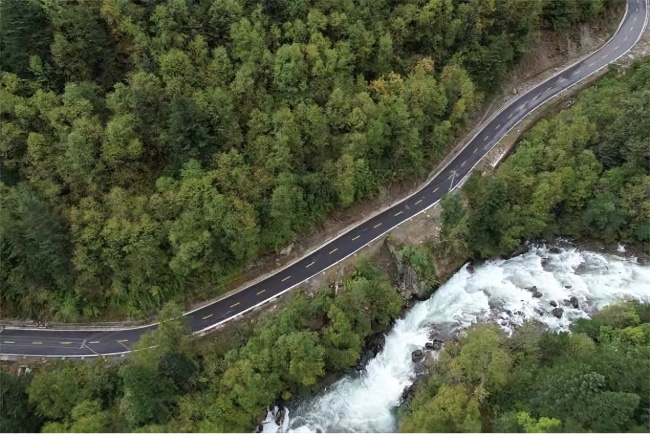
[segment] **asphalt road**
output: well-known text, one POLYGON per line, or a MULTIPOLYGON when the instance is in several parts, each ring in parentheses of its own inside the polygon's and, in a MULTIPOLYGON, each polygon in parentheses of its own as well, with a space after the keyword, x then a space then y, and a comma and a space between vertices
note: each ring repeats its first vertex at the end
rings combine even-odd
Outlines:
MULTIPOLYGON (((626 13, 615 36, 603 47, 585 59, 571 66, 520 96, 504 107, 486 123, 480 131, 440 174, 419 191, 396 205, 362 223, 285 269, 231 296, 186 314, 191 329, 196 333, 204 332, 248 311, 261 304, 287 291, 344 259, 398 225, 432 206, 461 181, 502 137, 526 116, 546 101, 621 57, 635 45, 645 29, 647 21, 647 0, 628 0, 626 13)), ((156 324, 143 327, 109 331, 33 329, 21 328, 8 328, 0 333, 0 355, 11 356, 72 357, 87 357, 127 353, 142 334, 155 328, 156 324)))

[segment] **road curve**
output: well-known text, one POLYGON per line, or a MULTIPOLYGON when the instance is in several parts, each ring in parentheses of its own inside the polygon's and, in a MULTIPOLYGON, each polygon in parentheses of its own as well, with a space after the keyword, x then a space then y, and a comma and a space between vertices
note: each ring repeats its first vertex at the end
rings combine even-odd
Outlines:
MULTIPOLYGON (((562 71, 508 103, 487 121, 482 128, 456 157, 434 178, 420 190, 392 207, 358 225, 290 266, 259 282, 237 293, 196 310, 185 313, 189 325, 195 334, 203 333, 256 307, 292 289, 311 277, 326 270, 402 223, 434 205, 448 192, 458 186, 497 142, 518 123, 539 106, 623 56, 637 43, 644 31, 648 20, 648 0, 628 0, 625 14, 616 33, 602 48, 562 71)), ((155 329, 157 324, 147 326, 115 330, 61 330, 34 328, 7 328, 0 333, 0 356, 77 357, 126 354, 143 333, 155 329)))

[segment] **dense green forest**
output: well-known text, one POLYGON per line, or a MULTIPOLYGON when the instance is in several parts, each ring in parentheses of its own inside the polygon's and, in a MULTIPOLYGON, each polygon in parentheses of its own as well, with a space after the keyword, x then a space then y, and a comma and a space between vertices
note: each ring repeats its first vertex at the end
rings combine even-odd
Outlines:
POLYGON ((530 49, 541 26, 562 30, 598 16, 624 0, 260 0, 86 0, 0 0, 0 305, 3 316, 65 321, 106 317, 144 318, 170 300, 178 302, 218 294, 244 267, 261 254, 278 250, 325 219, 329 212, 374 195, 391 183, 424 175, 485 96, 497 89, 510 67, 530 49))
POLYGON ((481 324, 474 326, 460 342, 446 345, 445 350, 427 383, 419 388, 408 412, 402 420, 400 432, 523 432, 527 433, 552 432, 647 432, 650 428, 650 347, 650 304, 628 303, 608 306, 588 320, 580 319, 572 326, 572 333, 542 333, 535 323, 528 323, 517 329, 511 338, 507 338, 495 324, 481 324))
POLYGON ((178 305, 167 305, 161 314, 162 324, 158 330, 143 337, 137 348, 156 348, 133 353, 133 360, 121 364, 120 359, 96 360, 92 363, 61 361, 29 375, 17 376, 0 371, 0 432, 132 432, 249 432, 263 419, 265 407, 274 403, 277 398, 285 399, 319 390, 320 382, 327 373, 339 372, 354 365, 359 358, 362 347, 373 333, 385 331, 391 319, 396 318, 402 307, 402 300, 386 277, 368 262, 363 259, 334 295, 333 288, 321 290, 311 297, 298 291, 282 310, 253 325, 244 321, 199 343, 189 337, 187 329, 175 319, 180 312, 178 305))
POLYGON ((513 154, 492 174, 473 174, 459 194, 447 196, 443 201, 441 241, 436 248, 438 255, 450 257, 489 257, 510 252, 526 239, 537 238, 551 239, 556 235, 599 240, 606 243, 621 242, 636 244, 650 254, 650 91, 650 61, 641 61, 625 72, 613 70, 590 89, 582 92, 572 107, 538 123, 522 137, 513 154))

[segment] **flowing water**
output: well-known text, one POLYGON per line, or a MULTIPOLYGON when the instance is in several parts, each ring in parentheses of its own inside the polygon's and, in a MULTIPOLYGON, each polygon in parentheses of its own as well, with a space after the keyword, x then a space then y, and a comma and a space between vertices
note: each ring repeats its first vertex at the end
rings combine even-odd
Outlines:
POLYGON ((650 301, 650 267, 638 265, 634 259, 563 248, 560 253, 553 254, 543 247, 508 260, 494 260, 477 267, 470 273, 465 266, 435 292, 430 299, 416 304, 394 327, 387 335, 384 349, 368 364, 366 373, 356 377, 350 376, 342 379, 325 390, 317 397, 291 407, 282 427, 275 425, 269 416, 264 424, 264 432, 392 432, 398 428, 396 409, 400 403, 403 390, 412 384, 416 376, 416 366, 411 360, 411 352, 422 348, 428 340, 433 326, 438 332, 461 331, 477 321, 495 321, 509 333, 517 325, 528 319, 536 319, 552 330, 566 330, 574 320, 618 300, 629 297, 650 301), (560 319, 553 315, 550 301, 554 301, 565 310, 560 319), (562 302, 574 296, 580 301, 577 309, 562 302), (533 286, 543 295, 534 299, 532 291, 525 289, 533 286))

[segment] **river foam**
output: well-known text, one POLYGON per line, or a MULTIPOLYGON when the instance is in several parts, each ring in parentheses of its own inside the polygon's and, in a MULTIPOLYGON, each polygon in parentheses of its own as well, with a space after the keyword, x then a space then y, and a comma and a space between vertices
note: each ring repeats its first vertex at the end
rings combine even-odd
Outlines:
POLYGON ((367 366, 367 373, 357 377, 345 377, 322 392, 319 396, 292 406, 290 419, 279 427, 267 419, 264 432, 394 432, 397 428, 396 408, 400 404, 402 391, 412 384, 416 376, 416 366, 411 360, 411 351, 422 348, 429 339, 432 327, 441 330, 461 330, 478 321, 495 321, 509 333, 527 319, 536 319, 552 330, 566 330, 575 319, 588 316, 591 312, 611 303, 628 297, 650 301, 650 267, 638 265, 635 259, 601 254, 573 249, 561 249, 559 253, 551 253, 543 247, 511 259, 489 261, 469 272, 466 265, 436 291, 431 298, 415 305, 394 327, 387 335, 384 349, 367 366), (555 301, 564 311, 560 319, 553 315, 551 301, 555 301), (571 297, 578 299, 579 307, 575 308, 566 302, 571 297), (533 297, 532 286, 537 288, 539 298, 533 297))

